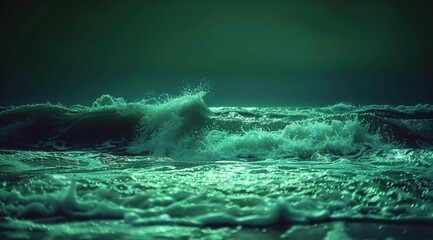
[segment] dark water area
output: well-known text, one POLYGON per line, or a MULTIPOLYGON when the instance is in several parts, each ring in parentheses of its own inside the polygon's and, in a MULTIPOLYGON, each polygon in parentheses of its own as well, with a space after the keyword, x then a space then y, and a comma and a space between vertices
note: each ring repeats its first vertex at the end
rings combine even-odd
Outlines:
POLYGON ((342 103, 329 106, 312 108, 208 107, 202 99, 207 92, 195 90, 176 97, 127 102, 121 98, 103 95, 90 106, 74 105, 31 104, 2 108, 0 115, 0 171, 2 182, 0 193, 0 227, 2 236, 9 239, 34 238, 55 238, 66 235, 72 238, 124 238, 261 239, 428 239, 432 237, 433 211, 433 105, 401 106, 377 105, 356 106, 342 103))

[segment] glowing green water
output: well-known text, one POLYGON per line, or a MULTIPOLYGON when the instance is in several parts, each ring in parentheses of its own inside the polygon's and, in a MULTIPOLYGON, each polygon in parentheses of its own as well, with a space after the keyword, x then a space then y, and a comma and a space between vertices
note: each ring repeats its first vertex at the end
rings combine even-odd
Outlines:
POLYGON ((268 239, 382 239, 390 237, 401 239, 431 239, 433 219, 433 153, 432 149, 433 113, 431 105, 404 106, 357 106, 342 104, 319 108, 208 108, 202 98, 205 93, 201 91, 159 101, 126 102, 122 99, 104 95, 96 100, 92 107, 39 104, 5 108, 0 113, 0 146, 4 148, 0 153, 0 222, 1 238, 57 238, 67 236, 74 238, 125 238, 268 239))
POLYGON ((433 235, 428 225, 432 223, 433 212, 432 151, 398 149, 387 152, 371 151, 355 156, 337 158, 318 153, 306 162, 295 159, 271 159, 251 162, 239 161, 178 161, 168 158, 120 156, 85 152, 59 152, 55 153, 10 151, 2 152, 1 161, 2 187, 0 191, 2 220, 1 225, 2 235, 12 238, 43 237, 59 237, 65 234, 79 238, 115 236, 121 238, 137 237, 162 238, 176 238, 180 237, 221 239, 230 238, 241 238, 270 239, 279 237, 294 239, 300 236, 313 239, 321 238, 334 239, 338 235, 357 239, 370 236, 379 240, 382 236, 427 239, 433 235), (368 234, 363 229, 371 229, 368 234))

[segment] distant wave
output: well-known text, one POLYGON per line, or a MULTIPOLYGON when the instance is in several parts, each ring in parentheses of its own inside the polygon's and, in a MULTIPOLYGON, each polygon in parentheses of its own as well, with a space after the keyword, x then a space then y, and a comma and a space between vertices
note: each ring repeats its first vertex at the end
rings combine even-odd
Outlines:
POLYGON ((366 149, 393 147, 423 148, 431 147, 433 132, 433 105, 403 106, 394 107, 385 105, 355 106, 341 103, 331 106, 319 108, 245 108, 233 107, 209 108, 203 100, 205 91, 194 91, 175 97, 152 101, 149 99, 136 102, 127 102, 123 99, 105 95, 97 99, 92 106, 69 106, 46 104, 38 104, 6 107, 0 108, 0 148, 7 149, 63 151, 68 150, 96 150, 116 153, 164 156, 193 159, 231 159, 235 158, 250 159, 259 159, 279 157, 307 157, 317 153, 340 155, 354 155, 366 149))

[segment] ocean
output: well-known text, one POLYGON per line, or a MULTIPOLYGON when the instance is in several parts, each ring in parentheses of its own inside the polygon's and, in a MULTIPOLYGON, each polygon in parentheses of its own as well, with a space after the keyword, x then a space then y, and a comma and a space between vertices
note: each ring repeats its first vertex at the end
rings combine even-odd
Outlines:
POLYGON ((204 101, 205 91, 190 91, 179 96, 151 98, 133 102, 107 95, 97 98, 92 106, 51 104, 32 104, 0 108, 0 239, 8 239, 271 239, 433 239, 433 105, 398 106, 382 105, 356 105, 345 103, 319 107, 208 107, 204 101))

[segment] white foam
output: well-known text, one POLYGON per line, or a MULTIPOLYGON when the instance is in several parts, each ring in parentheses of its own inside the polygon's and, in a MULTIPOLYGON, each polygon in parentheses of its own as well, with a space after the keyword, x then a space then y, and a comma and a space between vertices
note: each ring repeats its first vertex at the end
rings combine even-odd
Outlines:
POLYGON ((308 157, 316 153, 328 153, 338 155, 348 155, 357 153, 367 148, 383 148, 390 145, 384 144, 379 135, 368 133, 368 126, 364 126, 356 119, 343 121, 333 120, 329 122, 319 121, 288 123, 283 129, 274 131, 260 129, 253 129, 238 133, 221 130, 211 130, 203 133, 191 132, 183 132, 179 135, 179 130, 185 127, 184 119, 177 115, 173 115, 167 120, 162 122, 158 130, 149 138, 133 144, 130 149, 133 153, 149 152, 156 156, 167 156, 179 159, 215 160, 232 159, 257 159, 299 157, 308 157))

